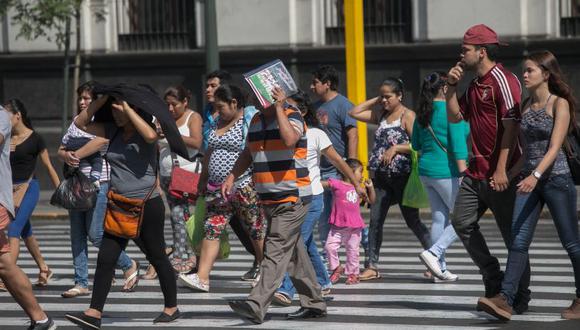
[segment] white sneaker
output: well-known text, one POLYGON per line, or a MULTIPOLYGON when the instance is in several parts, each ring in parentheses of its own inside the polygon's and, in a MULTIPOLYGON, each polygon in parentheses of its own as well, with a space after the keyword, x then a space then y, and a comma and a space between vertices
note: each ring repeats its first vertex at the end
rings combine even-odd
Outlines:
POLYGON ((434 276, 434 277, 438 277, 440 279, 444 279, 444 276, 440 266, 439 259, 430 252, 431 251, 425 250, 419 256, 420 259, 423 263, 431 272, 434 276))
POLYGON ((204 283, 201 281, 196 273, 192 273, 194 274, 180 274, 179 276, 179 280, 186 286, 194 290, 205 292, 209 292, 210 286, 209 288, 209 284, 204 283))
POLYGON ((458 275, 452 273, 448 270, 447 270, 443 272, 443 278, 434 277, 433 280, 434 283, 442 283, 453 282, 458 281, 458 275))

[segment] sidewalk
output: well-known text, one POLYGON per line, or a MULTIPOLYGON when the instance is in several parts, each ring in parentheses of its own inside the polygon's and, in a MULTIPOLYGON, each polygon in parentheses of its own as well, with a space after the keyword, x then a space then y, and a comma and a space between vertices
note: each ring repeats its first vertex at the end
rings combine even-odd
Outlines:
MULTIPOLYGON (((69 215, 67 210, 50 205, 50 198, 52 194, 52 191, 41 191, 39 201, 32 215, 32 219, 59 219, 63 220, 68 219, 69 215)), ((391 217, 401 217, 401 213, 399 207, 395 205, 390 208, 388 216, 391 217)), ((421 209, 421 218, 426 219, 431 219, 430 209, 421 209)), ((541 218, 552 218, 546 206, 542 211, 541 218)), ((369 217, 369 209, 363 207, 362 212, 366 219, 369 217)), ((485 218, 493 218, 493 214, 488 210, 484 215, 485 218)), ((577 198, 577 210, 580 209, 580 202, 577 198)), ((576 187, 578 193, 580 196, 580 187, 576 187)), ((167 208, 165 214, 169 214, 167 208)))

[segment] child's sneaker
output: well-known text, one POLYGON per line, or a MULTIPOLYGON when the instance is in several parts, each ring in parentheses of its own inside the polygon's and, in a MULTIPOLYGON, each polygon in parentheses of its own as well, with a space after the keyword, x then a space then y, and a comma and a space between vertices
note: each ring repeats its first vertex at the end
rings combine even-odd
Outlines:
POLYGON ((337 283, 340 279, 341 275, 344 273, 344 269, 340 264, 333 272, 330 277, 330 280, 332 284, 333 284, 337 283))
POLYGON ((356 274, 350 274, 347 279, 346 282, 347 285, 351 285, 358 284, 360 281, 359 276, 356 274))

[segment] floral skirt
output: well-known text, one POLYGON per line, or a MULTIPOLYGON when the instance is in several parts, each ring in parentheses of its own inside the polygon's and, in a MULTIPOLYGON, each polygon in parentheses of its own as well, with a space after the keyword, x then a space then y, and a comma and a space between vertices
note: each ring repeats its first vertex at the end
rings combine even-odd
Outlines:
POLYGON ((205 239, 212 240, 217 240, 233 216, 235 215, 237 220, 242 221, 243 227, 248 231, 252 240, 261 240, 265 238, 267 226, 263 210, 258 204, 259 201, 257 193, 252 185, 247 185, 234 191, 232 195, 225 199, 221 196, 221 189, 217 189, 213 191, 208 190, 205 197, 206 201, 205 239))

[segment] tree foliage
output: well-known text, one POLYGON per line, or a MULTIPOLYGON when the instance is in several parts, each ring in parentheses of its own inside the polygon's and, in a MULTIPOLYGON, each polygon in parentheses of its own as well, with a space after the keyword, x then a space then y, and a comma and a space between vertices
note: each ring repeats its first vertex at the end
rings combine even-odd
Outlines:
POLYGON ((43 37, 50 41, 54 41, 60 50, 64 44, 66 36, 66 22, 71 20, 75 17, 75 12, 79 10, 83 0, 0 0, 0 14, 12 13, 11 20, 12 25, 21 27, 16 38, 23 37, 28 40, 32 40, 43 37))

